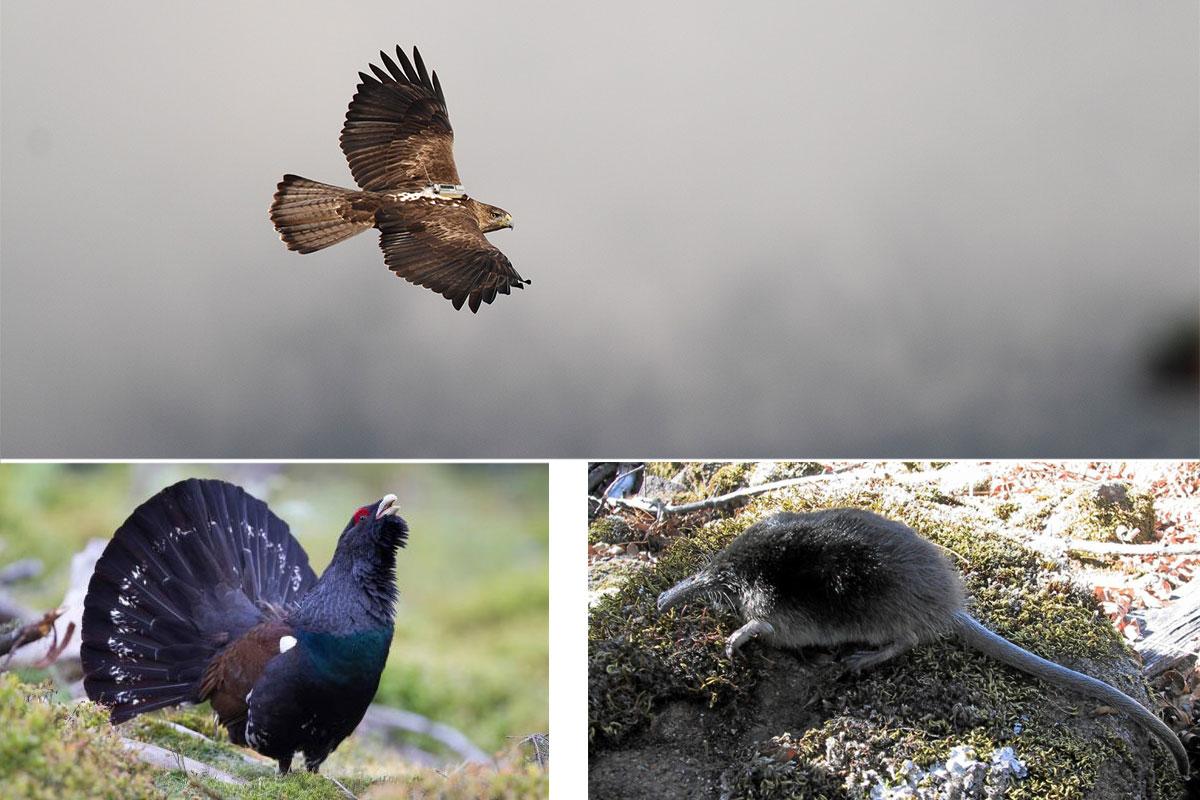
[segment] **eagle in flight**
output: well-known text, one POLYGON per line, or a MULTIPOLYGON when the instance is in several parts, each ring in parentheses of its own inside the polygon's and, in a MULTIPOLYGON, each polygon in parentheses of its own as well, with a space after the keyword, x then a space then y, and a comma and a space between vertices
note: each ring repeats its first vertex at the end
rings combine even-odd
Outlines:
POLYGON ((361 81, 349 106, 340 141, 359 192, 287 174, 279 184, 269 213, 286 247, 304 253, 315 252, 372 227, 378 228, 386 265, 400 277, 441 294, 458 310, 465 304, 474 312, 494 298, 531 282, 521 277, 506 257, 483 234, 513 226, 510 213, 466 195, 452 157, 453 134, 443 93, 437 74, 428 72, 416 47, 411 62, 397 45, 395 62, 383 51, 379 52, 386 70, 371 64, 372 76, 359 72, 361 81))

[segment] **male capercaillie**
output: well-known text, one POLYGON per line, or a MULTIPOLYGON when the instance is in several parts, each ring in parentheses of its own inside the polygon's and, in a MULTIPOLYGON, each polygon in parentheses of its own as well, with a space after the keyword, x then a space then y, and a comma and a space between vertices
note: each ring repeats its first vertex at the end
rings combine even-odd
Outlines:
POLYGON ((277 760, 286 774, 297 751, 304 752, 306 768, 313 772, 361 720, 376 691, 393 635, 396 550, 405 544, 408 532, 394 494, 356 510, 342 533, 332 560, 319 580, 286 524, 241 488, 221 481, 191 479, 168 487, 137 508, 115 534, 97 564, 85 601, 81 648, 88 697, 109 707, 114 724, 147 711, 184 702, 209 701, 233 741, 277 760))

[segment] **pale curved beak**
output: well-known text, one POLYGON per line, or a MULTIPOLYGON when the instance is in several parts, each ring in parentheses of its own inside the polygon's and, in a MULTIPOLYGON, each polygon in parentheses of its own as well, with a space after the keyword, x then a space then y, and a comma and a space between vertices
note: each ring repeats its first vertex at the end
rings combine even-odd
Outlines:
POLYGON ((400 511, 400 506, 396 494, 387 494, 379 503, 376 513, 376 520, 381 519, 385 516, 398 516, 400 511))

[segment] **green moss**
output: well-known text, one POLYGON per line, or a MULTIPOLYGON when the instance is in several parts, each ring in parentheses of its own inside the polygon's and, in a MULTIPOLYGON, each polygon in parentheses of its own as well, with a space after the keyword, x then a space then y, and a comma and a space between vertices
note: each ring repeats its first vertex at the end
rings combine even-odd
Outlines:
POLYGON ((961 506, 965 504, 960 499, 944 492, 937 486, 929 486, 923 488, 917 492, 917 498, 942 505, 955 506, 961 506))
POLYGON ((1110 484, 1088 492, 1082 492, 1075 497, 1076 513, 1068 529, 1069 534, 1076 538, 1098 541, 1118 541, 1115 532, 1118 527, 1123 526, 1130 530, 1137 529, 1137 535, 1129 541, 1138 542, 1154 541, 1155 514, 1153 496, 1147 492, 1139 492, 1124 484, 1110 484))
POLYGON ((676 503, 692 502, 726 494, 746 486, 755 466, 753 462, 692 462, 684 465, 681 476, 687 490, 674 499, 676 503))
POLYGON ((657 702, 672 696, 690 696, 715 704, 738 689, 740 683, 751 675, 744 658, 732 665, 724 656, 723 641, 732 630, 733 615, 692 605, 663 616, 658 614, 654 605, 658 594, 693 571, 697 564, 732 540, 748 523, 721 519, 673 541, 661 555, 656 569, 632 575, 616 593, 601 600, 591 613, 589 631, 589 740, 619 741, 646 721, 657 702))
POLYGON ((809 461, 781 461, 776 463, 773 472, 777 477, 773 480, 780 480, 792 478, 805 477, 824 473, 825 467, 821 462, 809 461))
POLYGON ((675 478, 683 469, 685 465, 681 462, 655 461, 657 462, 647 462, 645 468, 646 473, 665 480, 670 480, 675 478))
POLYGON ((753 469, 753 463, 732 463, 722 465, 709 479, 707 485, 707 497, 713 497, 727 494, 745 486, 753 469))
POLYGON ((1001 520, 1007 522, 1020 508, 1016 503, 1008 502, 1004 502, 995 506, 993 510, 996 516, 1001 520))
POLYGON ((916 472, 928 470, 940 470, 947 466, 952 462, 942 461, 902 461, 901 464, 907 472, 916 472))
POLYGON ((68 705, 54 701, 52 689, 21 683, 15 675, 0 674, 0 784, 6 797, 54 800, 61 798, 157 798, 163 794, 153 783, 151 770, 130 757, 121 745, 119 736, 109 725, 104 711, 90 702, 68 705))
POLYGON ((589 526, 588 537, 589 544, 608 543, 620 543, 627 542, 636 537, 636 532, 627 522, 617 515, 611 515, 596 520, 589 526))
MULTIPOLYGON (((229 800, 265 800, 284 797, 296 800, 342 800, 345 796, 331 780, 299 770, 280 777, 272 760, 244 758, 249 751, 233 746, 216 726, 208 706, 155 712, 135 718, 118 731, 109 724, 105 710, 88 702, 70 705, 54 701, 51 689, 20 683, 14 675, 0 674, 0 783, 5 797, 50 798, 225 798, 229 800), (119 743, 120 735, 161 746, 244 779, 244 784, 234 785, 177 770, 157 771, 135 759, 119 743), (204 740, 175 729, 173 723, 214 738, 204 740)), ((499 767, 467 766, 446 772, 410 765, 388 751, 379 756, 362 740, 351 738, 334 753, 324 771, 334 775, 356 795, 370 797, 443 798, 447 800, 545 798, 548 794, 548 777, 545 771, 529 763, 516 751, 499 756, 499 767), (378 775, 364 773, 363 766, 376 770, 378 775)))
POLYGON ((230 743, 224 728, 219 727, 209 705, 194 708, 166 710, 136 717, 123 728, 124 734, 136 740, 154 744, 237 776, 249 779, 275 774, 275 762, 268 759, 247 761, 243 754, 251 753, 230 743), (199 733, 206 738, 191 736, 173 727, 172 723, 199 733))

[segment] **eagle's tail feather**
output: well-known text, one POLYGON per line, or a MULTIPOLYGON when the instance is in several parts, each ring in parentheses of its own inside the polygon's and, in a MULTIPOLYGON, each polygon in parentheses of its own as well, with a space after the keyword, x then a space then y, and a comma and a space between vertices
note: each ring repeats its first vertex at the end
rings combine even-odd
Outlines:
POLYGON ((323 249, 372 227, 375 221, 374 213, 376 204, 372 194, 353 191, 288 174, 278 185, 270 210, 270 216, 283 241, 289 249, 307 253, 323 249))

